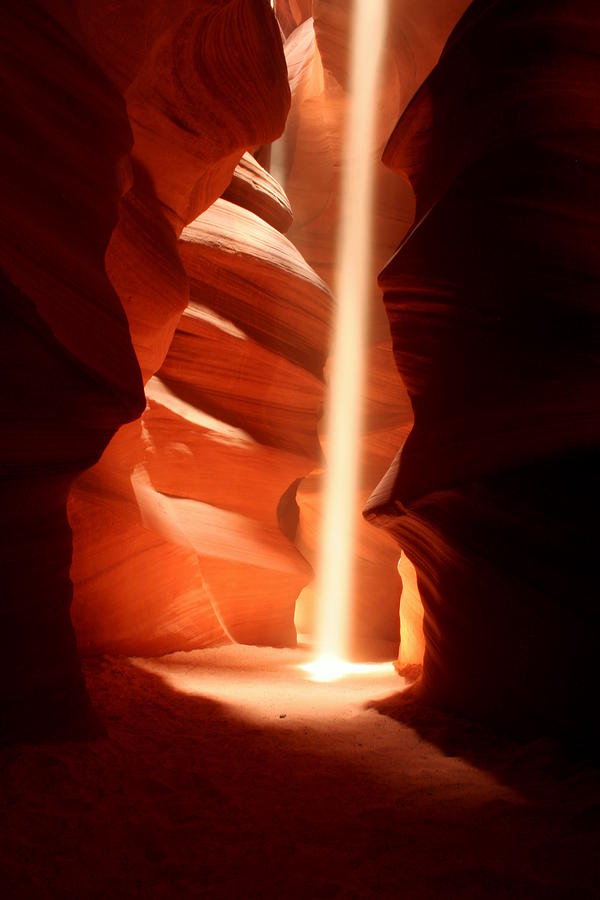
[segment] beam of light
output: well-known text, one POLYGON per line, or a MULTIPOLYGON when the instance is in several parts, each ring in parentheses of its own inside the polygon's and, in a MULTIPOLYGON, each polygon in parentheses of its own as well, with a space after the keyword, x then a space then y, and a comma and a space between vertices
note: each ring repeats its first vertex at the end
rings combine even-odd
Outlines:
POLYGON ((316 597, 318 609, 317 636, 318 652, 322 660, 321 670, 333 678, 348 650, 349 624, 356 537, 355 524, 359 486, 360 457, 359 453, 366 344, 368 303, 371 286, 369 276, 375 160, 373 150, 375 132, 378 78, 386 20, 386 0, 354 0, 349 95, 344 144, 348 157, 343 175, 340 224, 336 262, 336 290, 337 304, 330 361, 330 374, 325 423, 328 465, 325 477, 324 506, 317 573, 316 597))

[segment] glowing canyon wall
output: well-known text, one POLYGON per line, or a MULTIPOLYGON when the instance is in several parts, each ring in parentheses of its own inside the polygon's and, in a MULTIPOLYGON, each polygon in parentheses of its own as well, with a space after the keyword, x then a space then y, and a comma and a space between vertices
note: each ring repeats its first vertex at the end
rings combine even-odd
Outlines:
MULTIPOLYGON (((69 512, 74 534, 73 580, 74 586, 73 619, 82 652, 119 652, 153 655, 179 649, 191 649, 229 640, 295 646, 294 612, 296 597, 313 573, 293 544, 297 515, 294 497, 295 483, 318 463, 320 453, 316 430, 324 393, 322 371, 328 342, 329 292, 287 239, 253 212, 220 199, 183 231, 179 242, 180 256, 189 279, 190 297, 161 368, 146 387, 148 404, 141 421, 120 431, 98 465, 79 479, 70 495, 69 512)), ((246 161, 259 185, 272 186, 257 164, 246 161)), ((265 206, 265 191, 255 191, 258 209, 265 206)), ((284 197, 273 198, 275 216, 284 197)), ((252 205, 245 187, 245 206, 252 205)))
MULTIPOLYGON (((42 732, 79 722, 85 732, 89 715, 69 616, 71 543, 65 503, 75 475, 95 464, 120 425, 137 418, 145 408, 143 385, 162 364, 180 317, 189 301, 188 280, 176 246, 181 230, 225 190, 246 147, 270 142, 282 132, 289 104, 289 90, 279 31, 266 0, 224 3, 188 0, 174 10, 171 3, 65 3, 50 1, 2 5, 2 32, 11 37, 3 58, 3 97, 8 101, 2 138, 5 214, 3 241, 2 405, 3 635, 1 706, 3 729, 15 735, 33 728, 42 732)), ((123 552, 120 518, 136 489, 142 497, 149 491, 142 472, 135 481, 124 460, 137 461, 140 420, 121 430, 100 465, 108 469, 103 517, 93 532, 79 536, 95 555, 109 548, 102 565, 107 570, 123 552)), ((77 518, 78 498, 71 497, 71 515, 77 518)))
POLYGON ((404 448, 371 499, 366 514, 393 534, 416 566, 425 612, 426 651, 420 693, 431 701, 498 720, 537 725, 594 727, 594 663, 598 623, 594 528, 599 440, 598 298, 599 294, 598 221, 600 130, 599 16, 595 2, 558 0, 476 0, 454 31, 438 64, 403 114, 385 150, 385 164, 410 178, 418 200, 415 225, 379 278, 393 335, 396 362, 410 394, 415 424, 404 448))
MULTIPOLYGON (((180 274, 152 271, 158 253, 135 262, 149 278, 132 293, 127 308, 137 352, 136 327, 148 328, 148 301, 183 286, 187 306, 174 331, 174 321, 159 356, 146 370, 148 406, 141 420, 121 430, 96 466, 77 481, 68 504, 74 536, 72 613, 80 651, 152 655, 232 640, 295 646, 294 609, 297 595, 313 573, 293 543, 297 514, 294 496, 296 482, 316 465, 320 456, 316 428, 324 395, 323 368, 328 342, 329 292, 282 233, 292 222, 291 208, 278 183, 247 153, 232 174, 231 168, 210 194, 190 190, 185 221, 218 192, 224 195, 184 230, 173 252, 180 274)), ((245 143, 266 143, 269 116, 282 129, 289 88, 278 29, 271 13, 255 3, 256 35, 246 9, 236 26, 242 35, 249 28, 246 53, 263 61, 235 100, 227 96, 228 81, 216 88, 201 71, 203 96, 210 96, 210 104, 190 105, 202 119, 203 140, 218 147, 221 126, 230 137, 247 120, 245 143)), ((213 11, 226 29, 214 35, 203 22, 200 33, 208 56, 219 50, 219 37, 225 40, 213 63, 236 50, 225 33, 235 9, 218 7, 213 11)), ((166 168, 165 179, 171 181, 180 161, 175 157, 166 168)), ((150 325, 150 345, 156 347, 156 328, 150 325)), ((155 306, 164 312, 165 300, 155 306)))

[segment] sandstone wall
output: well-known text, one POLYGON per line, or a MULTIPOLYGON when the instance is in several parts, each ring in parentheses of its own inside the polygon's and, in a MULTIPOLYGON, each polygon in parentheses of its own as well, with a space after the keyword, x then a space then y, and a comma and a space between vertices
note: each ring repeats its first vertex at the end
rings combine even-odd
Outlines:
MULTIPOLYGON (((1 700, 3 730, 12 735, 72 727, 86 732, 91 726, 69 617, 71 537, 66 515, 67 497, 73 477, 96 462, 120 425, 139 416, 145 404, 142 385, 161 365, 190 292, 175 244, 182 228, 218 197, 230 181, 236 164, 247 146, 269 142, 282 131, 290 101, 279 30, 266 0, 230 2, 154 2, 114 4, 32 0, 2 4, 4 126, 2 137, 4 201, 2 365, 4 437, 1 448, 4 587, 1 612, 5 645, 1 700)), ((119 471, 115 492, 107 480, 105 534, 113 528, 112 503, 124 484, 119 471)), ((117 436, 128 454, 141 426, 136 422, 117 436)), ((110 447, 108 468, 119 470, 121 454, 110 447)), ((104 536, 98 532, 87 537, 95 553, 104 536)))
MULTIPOLYGON (((164 364, 146 388, 148 405, 140 423, 121 430, 97 467, 79 480, 69 506, 76 544, 72 572, 75 588, 73 618, 82 652, 118 652, 152 655, 229 641, 295 646, 294 612, 297 595, 312 575, 310 568, 293 544, 297 519, 296 482, 318 464, 320 453, 316 430, 324 393, 322 371, 328 342, 329 292, 289 241, 254 212, 220 199, 181 233, 179 252, 189 280, 190 301, 179 322, 164 364)), ((281 216, 284 194, 268 195, 274 184, 266 172, 246 160, 228 193, 253 165, 255 188, 244 181, 242 200, 272 218, 281 216)))
POLYGON ((392 532, 415 565, 425 608, 426 655, 421 689, 428 699, 492 718, 556 725, 588 724, 598 612, 592 523, 596 507, 599 381, 598 370, 598 158, 600 139, 598 41, 600 22, 596 5, 589 2, 477 1, 460 21, 437 66, 404 113, 386 149, 383 161, 411 178, 418 199, 415 225, 380 277, 394 341, 395 360, 410 393, 415 425, 401 453, 370 501, 366 514, 392 532))

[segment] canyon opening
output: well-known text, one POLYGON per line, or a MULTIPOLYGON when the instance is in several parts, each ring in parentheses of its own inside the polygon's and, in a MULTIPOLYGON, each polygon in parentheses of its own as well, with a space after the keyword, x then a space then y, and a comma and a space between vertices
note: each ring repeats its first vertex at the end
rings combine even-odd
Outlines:
POLYGON ((8 1, 1 6, 3 129, 0 505, 3 587, 0 598, 0 882, 8 898, 209 897, 596 898, 599 884, 597 810, 600 805, 594 659, 598 628, 595 520, 598 459, 598 259, 600 10, 593 0, 322 0, 8 1))

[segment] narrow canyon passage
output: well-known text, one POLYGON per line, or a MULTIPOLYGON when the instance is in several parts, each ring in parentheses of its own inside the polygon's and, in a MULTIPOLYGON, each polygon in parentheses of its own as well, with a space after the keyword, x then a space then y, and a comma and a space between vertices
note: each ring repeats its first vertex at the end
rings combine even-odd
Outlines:
POLYGON ((600 629, 596 530, 600 436, 600 217, 600 7, 595 0, 10 0, 0 5, 0 179, 0 573, 0 896, 3 900, 391 898, 434 900, 596 900, 600 895, 600 786, 596 659, 600 629))
MULTIPOLYGON (((5 896, 13 898, 199 897, 216 898, 445 898, 570 898, 593 900, 598 871, 594 830, 600 802, 598 775, 561 759, 551 741, 486 749, 494 766, 475 765, 439 749, 416 730, 372 709, 399 688, 397 675, 355 677, 326 685, 307 681, 297 666, 307 658, 303 651, 231 646, 149 660, 102 659, 85 663, 86 679, 93 701, 108 730, 108 738, 89 743, 66 743, 0 751, 1 828, 0 858, 5 896)), ((473 725, 466 742, 477 747, 473 725)))

